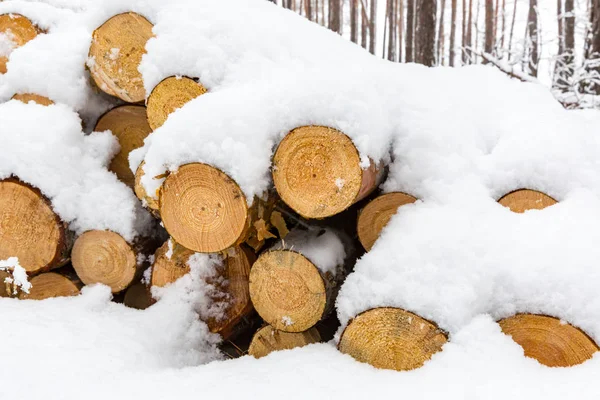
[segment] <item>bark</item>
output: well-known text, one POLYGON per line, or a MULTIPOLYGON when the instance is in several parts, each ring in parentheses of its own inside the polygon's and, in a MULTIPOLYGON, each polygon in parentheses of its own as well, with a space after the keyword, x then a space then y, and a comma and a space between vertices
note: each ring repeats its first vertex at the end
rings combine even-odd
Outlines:
MULTIPOLYGON (((494 4, 493 0, 486 0, 485 7, 485 44, 484 51, 489 54, 493 55, 494 47, 494 4)), ((483 63, 488 63, 485 59, 483 63)))
POLYGON ((588 62, 590 66, 589 68, 590 75, 594 77, 594 82, 591 83, 589 90, 592 94, 600 95, 600 0, 592 0, 591 10, 590 11, 591 33, 588 62))
POLYGON ((466 64, 467 62, 467 54, 465 50, 466 42, 467 20, 467 14, 466 10, 467 4, 467 0, 462 0, 462 16, 461 43, 461 56, 462 64, 466 64))
MULTIPOLYGON (((438 32, 438 38, 437 42, 438 48, 437 50, 438 54, 438 65, 444 65, 445 47, 445 32, 444 30, 445 26, 444 19, 445 21, 445 16, 446 0, 441 0, 441 8, 439 25, 438 32)), ((456 0, 451 0, 454 1, 456 0)))
POLYGON ((399 0, 398 11, 397 35, 398 39, 398 47, 397 45, 398 53, 398 61, 401 62, 403 61, 403 47, 404 25, 404 0, 399 0))
POLYGON ((537 0, 530 0, 529 4, 528 21, 527 28, 530 45, 530 53, 528 65, 528 73, 532 76, 537 77, 538 68, 539 60, 539 37, 537 17, 537 0))
POLYGON ((305 0, 305 7, 306 17, 310 20, 312 21, 313 19, 313 13, 312 0, 305 0))
POLYGON ((455 59, 456 37, 456 29, 457 7, 457 0, 452 0, 451 23, 450 46, 450 66, 455 66, 455 59))
POLYGON ((395 7, 395 0, 388 0, 387 4, 388 10, 388 44, 387 55, 388 60, 392 61, 396 61, 395 42, 396 29, 395 20, 396 22, 395 14, 396 16, 395 7))
POLYGON ((350 15, 351 21, 350 20, 351 36, 351 41, 355 43, 358 43, 358 28, 357 24, 358 16, 358 0, 351 0, 350 7, 351 7, 350 11, 350 15))
POLYGON ((370 15, 369 34, 370 38, 369 51, 373 54, 375 54, 376 39, 376 35, 377 5, 377 0, 371 0, 370 5, 370 15))
POLYGON ((514 32, 515 22, 516 22, 517 6, 518 2, 516 1, 514 2, 513 11, 509 38, 508 49, 508 57, 509 61, 510 61, 512 54, 511 55, 512 45, 514 32))
POLYGON ((504 51, 505 39, 505 35, 506 15, 506 10, 505 8, 506 4, 506 0, 502 0, 502 17, 501 36, 501 47, 502 51, 504 51))
POLYGON ((464 50, 466 62, 464 62, 468 64, 472 63, 472 29, 473 25, 472 4, 473 0, 469 0, 468 20, 466 37, 465 40, 465 50, 464 50))
POLYGON ((416 52, 415 56, 417 62, 427 66, 431 66, 435 65, 435 40, 437 0, 422 0, 417 3, 416 16, 416 52))
POLYGON ((339 34, 341 33, 341 23, 340 25, 341 19, 341 0, 329 0, 329 29, 339 34))
POLYGON ((364 0, 361 0, 361 46, 365 49, 367 49, 368 38, 368 34, 369 30, 368 28, 369 24, 368 23, 367 12, 364 4, 364 0))
POLYGON ((414 62, 414 44, 415 22, 415 0, 407 0, 407 6, 406 41, 405 54, 406 62, 414 62))

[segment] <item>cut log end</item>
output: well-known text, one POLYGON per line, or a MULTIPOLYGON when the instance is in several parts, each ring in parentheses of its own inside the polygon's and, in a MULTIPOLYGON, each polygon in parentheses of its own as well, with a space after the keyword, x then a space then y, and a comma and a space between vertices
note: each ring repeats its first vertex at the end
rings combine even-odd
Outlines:
POLYGON ((128 158, 131 151, 143 146, 144 140, 151 132, 146 117, 146 108, 142 106, 130 105, 124 105, 113 109, 104 114, 98 121, 94 130, 98 132, 109 130, 117 137, 120 145, 120 150, 115 156, 111 162, 109 170, 115 173, 120 180, 133 188, 135 183, 135 178, 129 167, 129 162, 128 158))
POLYGON ((72 253, 72 264, 77 274, 84 284, 102 283, 110 287, 113 293, 117 293, 127 288, 134 280, 138 271, 137 258, 133 247, 115 232, 94 230, 83 233, 75 242, 72 253))
POLYGON ((514 341, 522 347, 526 356, 534 359, 544 365, 551 367, 567 367, 580 364, 591 358, 599 349, 596 343, 581 330, 556 318, 541 315, 525 314, 519 314, 499 321, 499 323, 504 333, 511 336, 514 341))
POLYGON ((26 93, 24 94, 15 94, 12 98, 12 99, 20 101, 24 103, 34 102, 34 103, 45 106, 53 105, 54 103, 53 101, 46 97, 39 95, 30 93, 26 93))
POLYGON ((18 257, 20 265, 31 275, 62 266, 67 262, 70 245, 69 235, 64 225, 53 211, 49 201, 36 189, 15 179, 0 180, 0 260, 12 257, 18 257))
POLYGON ((365 250, 369 251, 379 237, 383 229, 388 223, 391 218, 397 211, 399 207, 408 204, 414 203, 417 199, 409 195, 398 192, 393 192, 382 195, 369 202, 361 212, 357 222, 357 230, 359 239, 365 250))
POLYGON ((141 15, 131 12, 115 15, 94 31, 92 43, 89 51, 91 76, 99 88, 110 95, 117 97, 127 102, 135 103, 145 100, 145 91, 141 74, 138 70, 145 48, 146 43, 153 35, 152 31, 153 25, 141 15))
POLYGON ((243 242, 250 226, 250 221, 247 203, 243 193, 235 181, 219 170, 206 164, 194 163, 181 166, 178 171, 170 174, 164 182, 160 192, 160 214, 165 228, 174 239, 183 246, 197 252, 219 252, 243 242))
POLYGON ((49 298, 75 296, 79 294, 82 286, 78 280, 70 278, 61 274, 51 272, 41 274, 34 277, 30 280, 31 286, 29 293, 22 292, 18 295, 20 299, 24 299, 41 300, 49 298))
POLYGON ((273 158, 273 180, 278 193, 284 202, 304 218, 325 218, 340 213, 375 189, 378 182, 379 171, 373 163, 366 171, 361 168, 359 153, 349 137, 334 129, 321 126, 304 126, 291 131, 280 143, 273 158))
MULTIPOLYGON (((27 18, 18 14, 2 14, 0 17, 0 33, 8 35, 14 48, 22 46, 29 41, 36 37, 39 31, 35 25, 27 18)), ((0 57, 0 74, 3 74, 7 72, 7 65, 9 58, 5 54, 0 57)))
POLYGON ((355 317, 344 330, 338 348, 342 352, 350 355, 358 361, 368 363, 377 368, 390 369, 401 371, 411 370, 419 368, 436 353, 442 350, 442 346, 447 342, 447 337, 437 326, 415 314, 396 308, 383 307, 369 310, 355 317))
POLYGON ((528 210, 534 210, 532 209, 540 210, 553 205, 557 203, 557 201, 544 193, 538 191, 526 189, 520 189, 507 194, 501 198, 498 202, 502 205, 509 208, 512 211, 518 213, 523 213, 528 210))
POLYGON ((181 277, 190 272, 190 266, 187 264, 189 257, 195 253, 173 242, 170 238, 155 253, 154 263, 152 267, 151 286, 162 287, 174 282, 181 277))
POLYGON ((158 200, 148 195, 141 181, 142 177, 144 176, 144 172, 143 168, 145 163, 143 161, 137 168, 134 180, 134 191, 137 197, 141 200, 143 204, 154 216, 159 217, 160 214, 159 209, 159 204, 158 200))
POLYGON ((158 84, 152 91, 147 100, 148 120, 150 127, 154 130, 163 125, 171 113, 193 99, 207 92, 206 88, 192 79, 185 77, 177 77, 173 76, 165 79, 158 84))
POLYGON ((317 329, 313 328, 303 332, 287 332, 276 330, 272 326, 268 325, 257 331, 253 337, 248 350, 248 354, 256 358, 261 358, 275 351, 290 349, 306 346, 306 345, 320 342, 321 338, 317 329))
POLYGON ((255 263, 250 273, 250 295, 255 308, 258 313, 265 321, 276 329, 288 332, 299 332, 307 330, 316 324, 324 315, 327 303, 327 294, 326 285, 317 267, 304 256, 291 250, 273 250, 262 254, 255 263))
POLYGON ((152 297, 149 287, 145 284, 141 282, 138 282, 127 289, 124 298, 123 302, 125 306, 136 309, 140 310, 144 310, 153 305, 155 301, 152 297))

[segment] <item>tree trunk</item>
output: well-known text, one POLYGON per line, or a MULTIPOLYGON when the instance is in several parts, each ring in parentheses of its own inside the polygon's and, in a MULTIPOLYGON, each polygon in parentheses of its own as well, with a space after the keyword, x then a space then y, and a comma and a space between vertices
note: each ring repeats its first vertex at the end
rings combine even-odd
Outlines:
MULTIPOLYGON (((494 24, 494 4, 493 0, 486 0, 485 7, 485 44, 484 51, 490 55, 494 55, 494 33, 495 29, 494 24)), ((487 60, 484 59, 483 64, 487 63, 487 60)))
POLYGON ((537 0, 530 0, 529 4, 528 21, 527 28, 530 45, 530 55, 528 65, 528 74, 534 77, 537 77, 538 68, 539 60, 539 37, 537 17, 537 0))
POLYGON ((501 35, 501 44, 500 46, 502 50, 502 52, 504 52, 505 40, 505 35, 506 15, 506 7, 505 9, 506 4, 506 0, 502 0, 502 4, 501 8, 502 12, 502 16, 501 35))
POLYGON ((467 21, 467 9, 466 11, 467 4, 467 0, 462 0, 462 18, 461 41, 461 55, 462 65, 467 64, 467 54, 465 50, 466 43, 467 21))
POLYGON ((193 78, 171 76, 163 80, 154 87, 147 100, 147 113, 148 123, 153 131, 163 125, 171 113, 180 108, 188 102, 201 95, 206 93, 207 89, 193 78))
POLYGON ((369 33, 370 39, 369 50, 373 55, 376 51, 376 40, 377 6, 377 0, 370 0, 370 18, 369 33))
POLYGON ((510 61, 512 57, 512 46, 514 31, 516 19, 517 11, 517 7, 518 1, 514 1, 513 11, 509 38, 508 49, 508 60, 510 61))
MULTIPOLYGON (((441 8, 439 25, 438 32, 438 38, 437 43, 438 47, 437 51, 438 55, 438 65, 444 65, 445 53, 445 16, 446 0, 441 0, 441 8)), ((451 46, 452 41, 449 45, 451 46)), ((452 48, 450 51, 452 52, 452 48)))
POLYGON ((456 30, 457 8, 457 0, 452 0, 451 23, 450 47, 450 66, 455 66, 455 59, 456 37, 456 30))
POLYGON ((396 59, 395 45, 396 25, 395 26, 396 20, 395 0, 388 0, 387 4, 388 10, 387 16, 388 18, 388 40, 387 59, 390 61, 395 61, 396 59))
POLYGON ((271 325, 267 325, 257 331, 253 337, 248 350, 248 354, 256 358, 264 357, 274 351, 277 351, 302 347, 311 344, 320 342, 321 338, 317 329, 315 327, 303 332, 287 332, 274 329, 271 325))
POLYGON ((370 250, 384 228, 392 217, 397 211, 399 207, 408 204, 414 203, 417 199, 410 195, 398 192, 383 194, 372 200, 361 210, 357 222, 357 232, 359 240, 366 251, 370 250))
POLYGON ((405 52, 406 62, 414 62, 414 44, 415 22, 415 0, 407 0, 407 20, 406 27, 407 25, 406 36, 406 50, 405 52))
POLYGON ((366 0, 361 0, 361 46, 365 49, 367 49, 368 43, 369 23, 366 15, 367 11, 365 7, 364 2, 366 0))
POLYGON ((372 162, 369 168, 363 169, 355 146, 349 138, 338 130, 321 126, 303 126, 295 129, 284 138, 277 148, 273 157, 272 175, 275 187, 282 200, 292 209, 304 218, 322 219, 338 214, 365 197, 376 188, 381 176, 381 169, 372 162), (307 160, 323 160, 316 163, 308 162, 307 160))
POLYGON ((579 329, 557 318, 542 315, 526 314, 519 314, 503 319, 498 322, 503 332, 509 336, 524 349, 525 356, 535 359, 541 364, 551 367, 569 367, 580 364, 592 358, 599 349, 598 345, 585 333, 579 329))
POLYGON ((589 56, 587 60, 589 73, 594 77, 593 81, 589 86, 588 91, 593 94, 600 95, 600 0, 592 0, 591 10, 590 11, 591 35, 589 49, 589 56))
POLYGON ((252 267, 250 274, 250 296, 256 310, 263 320, 276 329, 288 332, 301 332, 311 328, 332 311, 339 284, 345 276, 344 263, 346 251, 342 242, 332 231, 307 231, 296 229, 286 237, 285 243, 280 243, 261 255, 252 267), (329 253, 330 257, 314 257, 323 252, 329 253))
POLYGON ((18 257, 20 265, 27 271, 30 276, 63 266, 69 261, 69 256, 73 241, 73 235, 55 213, 49 200, 37 189, 16 179, 11 178, 0 181, 0 260, 4 260, 10 257, 18 257))
POLYGON ((447 335, 434 324, 415 314, 398 308, 385 307, 371 309, 360 314, 350 321, 342 333, 338 348, 342 352, 350 355, 360 362, 368 363, 377 368, 404 371, 420 368, 436 353, 442 350, 443 345, 447 342, 447 335))
POLYGON ((329 29, 341 35, 341 5, 340 0, 329 0, 329 29))
POLYGON ((306 1, 305 6, 305 10, 307 18, 311 21, 313 21, 313 13, 312 0, 304 0, 306 1))
POLYGON ((350 7, 351 7, 350 11, 350 15, 351 21, 350 20, 351 28, 351 41, 355 43, 358 43, 358 25, 357 21, 358 17, 358 0, 351 0, 350 7))
POLYGON ((101 283, 110 287, 113 293, 118 293, 126 289, 140 277, 143 270, 149 267, 148 256, 155 252, 157 245, 156 240, 149 238, 142 238, 131 244, 126 241, 118 234, 114 232, 101 230, 92 230, 84 233, 76 239, 73 248, 71 261, 77 275, 85 285, 101 283))
POLYGON ((113 172, 119 179, 130 187, 134 189, 135 182, 135 178, 129 167, 128 157, 130 152, 144 145, 144 140, 152 131, 148 123, 146 107, 135 105, 123 105, 112 109, 100 117, 93 131, 100 132, 110 130, 118 140, 120 146, 120 150, 113 158, 109 166, 109 170, 113 172))
POLYGON ((565 70, 565 80, 569 82, 574 72, 574 62, 575 40, 575 17, 574 0, 565 0, 565 4, 564 11, 565 15, 563 19, 564 21, 564 48, 565 56, 564 60, 565 70))
POLYGON ((398 27, 397 31, 398 43, 397 50, 398 48, 398 61, 403 63, 403 51, 404 45, 403 47, 404 31, 405 27, 404 22, 404 0, 399 0, 398 13, 398 27))
POLYGON ((89 58, 95 61, 89 65, 91 75, 99 89, 126 102, 133 103, 145 101, 145 90, 143 86, 143 80, 138 68, 145 50, 146 43, 153 35, 152 31, 153 26, 147 19, 140 15, 132 12, 119 14, 111 18, 93 32, 92 42, 89 52, 89 58), (127 49, 127 54, 120 54, 120 49, 127 49))
POLYGON ((472 29, 473 25, 472 16, 472 4, 473 0, 469 0, 468 21, 466 39, 466 46, 465 44, 466 49, 464 50, 466 59, 466 63, 471 64, 472 62, 472 29))
POLYGON ((416 16, 416 60, 417 62, 427 66, 435 66, 435 40, 436 22, 437 0, 422 0, 417 3, 416 16))

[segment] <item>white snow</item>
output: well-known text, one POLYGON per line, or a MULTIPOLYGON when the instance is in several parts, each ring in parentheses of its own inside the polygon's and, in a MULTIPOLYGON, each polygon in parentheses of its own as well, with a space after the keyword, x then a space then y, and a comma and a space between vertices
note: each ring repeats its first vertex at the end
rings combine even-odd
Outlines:
POLYGON ((16 44, 14 41, 14 36, 10 30, 4 33, 0 33, 0 56, 9 56, 12 51, 16 46, 16 44))
POLYGON ((346 256, 346 251, 344 244, 339 236, 340 234, 330 229, 314 229, 309 231, 300 229, 294 229, 286 235, 285 239, 278 242, 272 246, 270 250, 286 249, 300 253, 309 260, 324 274, 329 272, 334 275, 343 267, 346 256))
POLYGON ((5 271, 9 273, 9 276, 5 278, 3 283, 10 284, 13 289, 13 295, 17 295, 19 290, 19 289, 28 294, 32 286, 28 279, 27 273, 25 269, 20 265, 17 257, 10 257, 5 260, 0 260, 0 271, 5 271))

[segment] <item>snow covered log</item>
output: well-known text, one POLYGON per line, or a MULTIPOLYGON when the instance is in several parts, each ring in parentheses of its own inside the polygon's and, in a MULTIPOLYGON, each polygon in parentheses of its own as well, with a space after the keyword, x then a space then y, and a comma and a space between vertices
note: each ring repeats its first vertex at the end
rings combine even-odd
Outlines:
MULTIPOLYGON (((250 270, 255 258, 252 252, 240 246, 229 249, 224 255, 217 276, 207 278, 208 283, 213 285, 218 289, 213 301, 226 301, 226 306, 222 318, 209 317, 204 319, 211 332, 220 334, 225 340, 236 334, 241 327, 237 326, 240 321, 252 313, 253 307, 250 299, 248 283, 250 270)), ((151 286, 163 287, 190 273, 190 258, 195 255, 194 251, 189 250, 169 239, 156 251, 151 278, 151 286)))
POLYGON ((32 101, 38 104, 47 106, 50 105, 54 104, 54 102, 48 98, 44 96, 39 95, 30 93, 26 93, 22 94, 15 94, 11 99, 18 100, 24 103, 28 103, 32 101))
POLYGON ((0 180, 0 260, 6 259, 10 257, 17 257, 21 266, 27 271, 29 275, 33 275, 63 266, 68 262, 72 243, 72 235, 65 225, 55 213, 49 200, 37 189, 25 183, 13 178, 0 180))
POLYGON ((357 229, 358 237, 365 250, 369 251, 379 236, 381 232, 391 218, 397 211, 399 207, 408 204, 414 203, 417 199, 410 195, 399 192, 394 192, 381 195, 371 201, 361 210, 357 223, 357 229))
POLYGON ((153 215, 158 218, 160 218, 160 213, 158 199, 156 199, 152 196, 148 195, 141 181, 144 175, 144 161, 138 167, 135 174, 134 179, 134 191, 139 200, 141 201, 143 206, 153 215))
POLYGON ((130 103, 142 102, 145 98, 145 91, 143 85, 143 80, 138 68, 145 50, 146 43, 153 35, 152 31, 153 25, 147 19, 140 15, 132 12, 127 12, 112 17, 93 32, 92 44, 90 45, 88 66, 92 77, 98 87, 108 94, 130 103))
POLYGON ((120 150, 114 157, 109 166, 109 170, 115 173, 120 180, 133 188, 134 184, 135 178, 129 167, 128 155, 131 151, 143 146, 144 140, 151 132, 150 126, 148 125, 145 107, 136 105, 124 105, 112 109, 100 117, 94 129, 97 132, 102 132, 108 130, 118 139, 120 146, 120 150))
POLYGON ((121 292, 131 285, 147 266, 148 268, 147 255, 153 253, 156 248, 155 241, 151 239, 141 238, 134 244, 130 244, 120 235, 114 232, 101 230, 92 230, 84 233, 77 238, 74 244, 71 258, 72 264, 78 276, 85 285, 101 283, 110 287, 113 293, 121 292))
POLYGON ((38 28, 27 18, 18 14, 2 14, 0 17, 0 41, 6 42, 0 49, 0 74, 3 74, 7 72, 7 64, 9 59, 10 51, 15 48, 22 46, 29 41, 36 37, 39 32, 38 28))
POLYGON ((542 364, 551 367, 568 367, 580 364, 592 358, 600 348, 588 335, 581 330, 556 318, 542 315, 530 314, 518 314, 499 321, 502 331, 509 336, 524 349, 525 356, 535 359, 542 364))
POLYGON ((193 99, 207 92, 206 88, 196 80, 187 77, 171 76, 161 81, 158 85, 154 87, 147 100, 148 120, 150 127, 154 130, 163 125, 171 113, 193 99))
POLYGON ((287 332, 274 329, 271 325, 266 325, 258 330, 254 335, 248 349, 248 354, 256 358, 264 357, 274 351, 286 350, 305 346, 309 344, 321 342, 321 338, 318 330, 314 327, 308 330, 301 332, 287 332))
POLYGON ((447 335, 434 324, 417 315, 399 308, 381 307, 363 312, 350 321, 342 333, 338 347, 341 352, 350 355, 358 361, 367 363, 377 368, 390 369, 401 371, 411 370, 419 368, 436 353, 442 350, 442 346, 447 342, 447 335))
POLYGON ((249 207, 245 195, 235 181, 218 169, 206 164, 198 163, 190 163, 182 166, 175 172, 168 175, 160 189, 159 198, 160 216, 165 228, 177 243, 193 251, 204 253, 215 253, 240 244, 255 235, 260 242, 267 237, 276 237, 268 232, 272 202, 256 199, 253 206, 249 207))
POLYGON ((540 210, 555 204, 557 203, 557 201, 544 193, 538 191, 526 189, 519 189, 503 196, 498 202, 502 205, 509 208, 512 211, 518 213, 522 213, 528 210, 535 209, 540 210))
POLYGON ((283 201, 296 212, 306 218, 324 218, 335 215, 343 211, 372 192, 380 182, 381 170, 370 160, 361 160, 359 153, 350 138, 338 130, 323 126, 303 126, 293 130, 281 141, 274 155, 272 173, 275 186, 283 201))
POLYGON ((79 294, 82 287, 82 282, 74 275, 52 272, 43 273, 30 279, 31 287, 28 293, 22 291, 18 294, 20 299, 42 300, 47 298, 60 297, 75 296, 79 294))
POLYGON ((346 250, 338 235, 330 231, 304 231, 297 229, 289 233, 284 241, 259 256, 250 273, 250 296, 256 310, 263 320, 277 329, 288 332, 300 332, 309 329, 326 316, 333 308, 338 285, 344 277, 344 263, 346 256, 346 250))
POLYGON ((129 287, 126 291, 123 300, 123 304, 128 307, 143 310, 151 306, 155 301, 152 297, 150 289, 145 283, 141 282, 137 282, 129 287))

